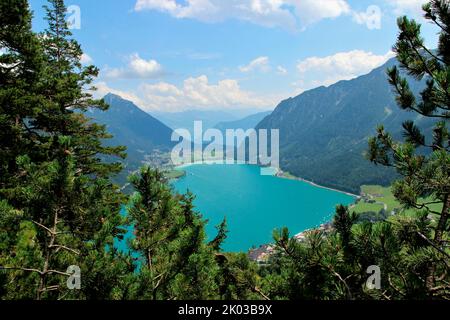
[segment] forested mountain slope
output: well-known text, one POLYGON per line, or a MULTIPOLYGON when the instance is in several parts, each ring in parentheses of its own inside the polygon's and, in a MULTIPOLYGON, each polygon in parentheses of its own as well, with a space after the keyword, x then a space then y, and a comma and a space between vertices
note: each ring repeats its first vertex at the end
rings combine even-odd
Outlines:
MULTIPOLYGON (((349 81, 341 81, 329 87, 321 87, 305 92, 298 96, 281 102, 274 112, 257 125, 257 129, 280 129, 280 161, 282 169, 300 177, 328 186, 359 193, 359 187, 364 184, 389 184, 396 176, 392 170, 375 166, 365 159, 364 154, 368 147, 368 138, 374 135, 377 126, 382 123, 388 130, 399 135, 403 121, 414 118, 421 127, 430 128, 430 120, 422 120, 417 115, 400 110, 396 104, 393 92, 386 75, 386 69, 396 63, 396 59, 392 59, 384 65, 365 75, 349 81)), ((424 85, 409 79, 414 92, 418 94, 424 85)))

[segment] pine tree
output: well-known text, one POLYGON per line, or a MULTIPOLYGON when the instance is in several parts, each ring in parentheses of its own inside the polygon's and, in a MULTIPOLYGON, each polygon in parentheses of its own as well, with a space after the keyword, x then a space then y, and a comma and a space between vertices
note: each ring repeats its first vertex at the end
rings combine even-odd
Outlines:
POLYGON ((205 242, 204 220, 194 210, 192 194, 174 196, 162 173, 145 166, 139 174, 132 176, 130 180, 136 191, 128 211, 130 222, 134 227, 136 238, 131 242, 131 247, 138 252, 141 258, 139 259, 140 271, 136 293, 136 297, 143 299, 203 299, 214 298, 217 293, 214 277, 217 272, 217 267, 214 257, 214 253, 205 242))
POLYGON ((355 223, 357 218, 355 213, 350 213, 348 208, 341 205, 336 208, 336 214, 334 218, 334 226, 341 237, 342 243, 343 248, 347 256, 351 256, 351 245, 350 243, 352 235, 351 231, 353 226, 355 223))
POLYGON ((218 231, 217 235, 209 244, 209 245, 215 252, 219 252, 223 250, 222 249, 221 247, 227 238, 228 232, 227 225, 227 221, 225 217, 224 219, 219 226, 215 226, 218 231))
POLYGON ((395 182, 393 190, 396 197, 405 207, 423 210, 430 220, 432 231, 429 235, 419 230, 413 230, 412 238, 418 236, 428 245, 413 253, 416 258, 416 264, 427 265, 427 273, 424 279, 429 297, 439 297, 448 294, 450 287, 445 280, 448 269, 449 252, 446 246, 449 240, 450 190, 450 145, 448 123, 450 115, 450 3, 442 0, 433 0, 423 6, 425 18, 439 28, 439 44, 437 50, 431 50, 425 46, 421 33, 421 25, 405 17, 398 18, 399 35, 394 49, 401 68, 418 80, 426 79, 426 85, 419 98, 414 96, 407 81, 396 66, 388 70, 389 80, 397 96, 398 105, 405 110, 417 113, 419 116, 437 119, 431 137, 427 137, 413 121, 408 121, 403 124, 405 143, 396 142, 383 127, 378 128, 378 135, 370 140, 369 158, 373 163, 394 167, 404 179, 395 182))
POLYGON ((331 237, 319 231, 312 231, 306 235, 304 241, 300 241, 295 238, 291 238, 287 228, 273 232, 276 243, 276 252, 273 258, 269 262, 270 265, 268 269, 269 275, 265 278, 269 281, 262 287, 271 298, 295 300, 319 300, 352 298, 353 291, 348 287, 346 275, 342 274, 343 253, 336 242, 336 237, 331 237))
POLYGON ((260 287, 261 278, 258 274, 258 267, 255 263, 250 261, 247 255, 243 253, 216 253, 216 260, 219 267, 219 271, 217 275, 218 291, 219 298, 225 300, 270 300, 260 287))
MULTIPOLYGON (((77 42, 72 39, 65 20, 66 9, 63 1, 52 0, 47 8, 49 27, 44 36, 37 37, 31 33, 27 1, 19 1, 23 8, 12 3, 12 13, 21 14, 22 28, 19 33, 28 32, 31 38, 23 41, 37 41, 34 59, 32 53, 30 60, 40 62, 38 71, 26 70, 35 77, 30 80, 18 72, 8 73, 11 79, 5 90, 16 91, 22 83, 29 90, 26 95, 33 98, 12 100, 19 105, 17 109, 27 111, 17 116, 13 108, 2 109, 1 119, 17 118, 16 126, 20 126, 18 137, 28 143, 16 152, 6 149, 5 161, 2 166, 8 173, 0 191, 5 210, 0 221, 5 226, 15 221, 16 228, 8 227, 8 250, 0 254, 0 262, 10 279, 18 279, 14 288, 6 287, 6 297, 46 299, 102 297, 123 296, 116 289, 121 277, 130 272, 131 262, 113 248, 114 239, 121 236, 124 231, 120 227, 124 222, 119 213, 124 199, 117 187, 109 181, 109 177, 120 170, 120 164, 105 162, 105 156, 124 156, 122 148, 104 147, 102 140, 110 137, 103 126, 98 126, 81 113, 91 107, 106 110, 107 106, 101 101, 93 100, 88 88, 98 71, 94 66, 82 67, 80 63, 82 52, 77 42), (70 274, 65 270, 73 264, 81 269, 85 285, 80 291, 69 291, 66 282, 70 274), (8 164, 15 163, 15 167, 8 164)), ((15 38, 6 32, 5 43, 9 40, 15 38)), ((26 55, 16 50, 17 59, 26 55)), ((13 32, 15 28, 5 27, 6 31, 13 32)))
POLYGON ((0 139, 1 143, 0 154, 0 189, 9 187, 8 181, 17 174, 16 156, 28 152, 28 147, 36 137, 29 134, 26 120, 36 114, 33 106, 39 98, 32 93, 36 92, 42 70, 42 61, 41 46, 38 39, 31 29, 31 14, 26 0, 5 0, 0 3, 0 139))
MULTIPOLYGON (((37 101, 37 97, 32 93, 36 91, 42 69, 42 60, 41 47, 38 39, 31 29, 31 14, 28 8, 28 1, 21 1, 8 0, 0 2, 0 230, 2 230, 0 237, 0 267, 11 257, 16 257, 20 254, 13 249, 15 245, 22 248, 26 245, 26 240, 33 232, 26 232, 27 225, 23 222, 23 212, 13 207, 8 200, 8 194, 12 194, 17 185, 16 181, 22 174, 17 160, 19 156, 31 153, 29 148, 36 136, 28 134, 27 120, 35 114, 35 110, 31 106, 37 101)), ((8 290, 7 285, 10 280, 9 275, 2 270, 0 277, 3 281, 2 296, 13 292, 15 297, 22 298, 21 293, 8 290)), ((17 279, 18 285, 31 286, 36 279, 34 274, 34 279, 17 279)), ((35 259, 34 255, 30 253, 26 258, 35 259)))
POLYGON ((92 174, 98 177, 108 177, 113 173, 119 173, 122 166, 118 163, 106 163, 99 155, 123 156, 124 147, 104 147, 100 140, 112 137, 106 132, 105 127, 94 123, 80 113, 91 108, 97 108, 101 110, 107 110, 108 106, 101 100, 92 99, 92 91, 96 88, 92 87, 92 80, 98 76, 98 68, 91 66, 82 67, 81 62, 82 51, 79 44, 72 38, 65 19, 66 9, 63 0, 49 0, 50 7, 46 6, 49 27, 45 33, 41 35, 42 42, 45 49, 46 65, 44 78, 45 82, 43 112, 33 121, 34 129, 43 131, 57 135, 70 135, 77 150, 74 155, 77 161, 77 170, 82 174, 92 174))

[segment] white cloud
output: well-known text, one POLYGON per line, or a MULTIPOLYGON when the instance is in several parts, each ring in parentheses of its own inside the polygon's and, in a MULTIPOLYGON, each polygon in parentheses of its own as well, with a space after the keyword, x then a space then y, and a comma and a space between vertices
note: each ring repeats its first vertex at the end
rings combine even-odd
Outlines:
POLYGON ((80 62, 85 65, 93 63, 93 59, 88 55, 89 54, 83 53, 81 57, 80 62))
POLYGON ((237 109, 254 108, 264 110, 272 108, 283 98, 279 96, 261 96, 242 89, 237 81, 232 79, 219 80, 216 84, 210 83, 207 76, 203 75, 198 77, 191 77, 185 80, 181 86, 177 86, 166 82, 162 82, 151 84, 141 84, 135 91, 122 91, 113 89, 103 82, 96 84, 97 90, 96 96, 102 96, 110 92, 119 95, 124 98, 133 102, 146 111, 158 111, 173 112, 197 109, 195 110, 229 109, 237 109))
POLYGON ((277 73, 280 75, 284 75, 288 74, 288 73, 287 69, 282 66, 277 66, 277 73))
POLYGON ((218 22, 230 19, 237 19, 268 27, 282 27, 288 29, 298 29, 327 18, 335 18, 350 13, 350 7, 346 0, 185 0, 183 5, 180 1, 172 0, 137 0, 135 7, 135 11, 154 10, 165 12, 176 18, 190 18, 205 22, 218 22))
POLYGON ((349 4, 344 0, 292 0, 288 1, 285 1, 289 4, 294 5, 296 13, 303 25, 308 25, 319 21, 323 19, 330 18, 336 18, 342 15, 349 14, 351 11, 349 4))
POLYGON ((359 50, 355 50, 347 52, 342 52, 326 57, 310 57, 301 61, 297 65, 297 69, 300 74, 302 83, 304 86, 304 90, 323 85, 328 86, 342 80, 349 80, 365 74, 378 67, 394 56, 394 53, 390 51, 384 55, 376 55, 370 52, 359 50))
POLYGON ((430 0, 388 0, 387 2, 392 6, 394 10, 394 14, 398 15, 413 14, 417 16, 423 16, 422 5, 428 2, 430 0))
POLYGON ((110 79, 145 79, 156 78, 162 75, 163 71, 162 66, 155 60, 145 60, 141 58, 138 54, 134 54, 129 57, 128 65, 124 68, 105 69, 103 76, 110 79))
POLYGON ((230 79, 221 80, 216 84, 209 83, 208 77, 204 75, 194 78, 192 77, 185 80, 182 87, 177 87, 171 84, 162 82, 155 84, 143 84, 139 89, 145 101, 148 101, 147 108, 151 110, 166 110, 175 111, 193 109, 233 108, 232 109, 251 107, 258 108, 266 108, 275 105, 273 101, 244 90, 240 88, 239 84, 236 80, 230 79))
POLYGON ((248 65, 244 66, 241 66, 239 69, 241 72, 246 73, 253 71, 267 72, 270 71, 270 62, 268 57, 264 56, 255 59, 251 61, 248 65))

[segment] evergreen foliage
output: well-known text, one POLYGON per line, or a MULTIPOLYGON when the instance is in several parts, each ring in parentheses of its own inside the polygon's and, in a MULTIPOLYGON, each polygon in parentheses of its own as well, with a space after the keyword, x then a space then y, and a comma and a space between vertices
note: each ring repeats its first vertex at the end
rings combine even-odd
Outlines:
POLYGON ((426 82, 425 88, 417 98, 396 65, 388 70, 389 82, 393 87, 399 107, 435 121, 432 133, 423 132, 413 120, 403 122, 404 142, 398 142, 381 126, 378 135, 370 140, 368 156, 373 163, 396 169, 400 178, 393 187, 396 199, 413 212, 389 216, 382 221, 372 222, 362 219, 345 206, 337 206, 332 229, 308 231, 303 239, 292 237, 287 229, 274 231, 275 249, 265 264, 257 265, 244 254, 222 252, 222 246, 227 237, 227 219, 217 226, 217 236, 208 242, 205 232, 206 220, 195 210, 193 194, 176 195, 162 173, 146 166, 129 178, 135 193, 127 198, 111 180, 121 169, 120 162, 109 161, 125 157, 123 147, 105 146, 105 139, 111 138, 105 127, 85 118, 85 111, 92 108, 100 112, 109 109, 103 100, 94 100, 92 82, 99 72, 95 66, 81 66, 82 49, 72 37, 65 21, 64 0, 50 0, 47 9, 48 29, 41 35, 31 30, 31 14, 26 0, 1 0, 0 9, 0 299, 20 300, 95 299, 191 300, 212 299, 305 299, 309 300, 340 299, 450 299, 449 256, 450 165, 448 121, 450 117, 450 6, 448 1, 432 0, 424 6, 425 17, 440 29, 438 50, 425 48, 418 23, 405 17, 398 19, 400 34, 394 48, 401 67, 412 77, 426 82), (81 270, 81 289, 72 291, 67 284, 72 278, 71 265, 81 270), (117 249, 117 241, 123 239, 128 228, 134 230, 134 237, 128 241, 129 252, 117 249), (380 268, 380 289, 368 285, 369 272, 380 268), (120 214, 128 201, 126 218, 120 214))

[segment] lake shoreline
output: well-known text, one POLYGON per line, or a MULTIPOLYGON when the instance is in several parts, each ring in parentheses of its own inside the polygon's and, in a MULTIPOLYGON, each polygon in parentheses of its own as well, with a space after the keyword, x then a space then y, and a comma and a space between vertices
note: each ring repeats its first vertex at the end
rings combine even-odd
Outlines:
POLYGON ((304 182, 309 184, 315 187, 341 193, 350 196, 354 197, 357 199, 361 197, 362 196, 358 195, 345 191, 329 187, 323 186, 311 181, 300 177, 294 176, 285 172, 280 169, 279 168, 276 177, 292 180, 304 182))
MULTIPOLYGON (((268 262, 268 260, 275 250, 276 245, 273 243, 261 245, 257 248, 249 249, 247 254, 250 259, 251 260, 260 264, 264 264, 268 262)), ((303 178, 294 176, 279 169, 278 170, 275 176, 282 179, 286 179, 290 180, 303 182, 315 187, 347 195, 355 198, 355 201, 353 205, 355 205, 362 195, 358 195, 348 192, 329 187, 323 186, 303 178)), ((316 227, 308 229, 294 235, 293 238, 301 242, 305 240, 307 234, 315 231, 319 231, 329 233, 334 230, 333 220, 329 219, 331 220, 316 227)))

